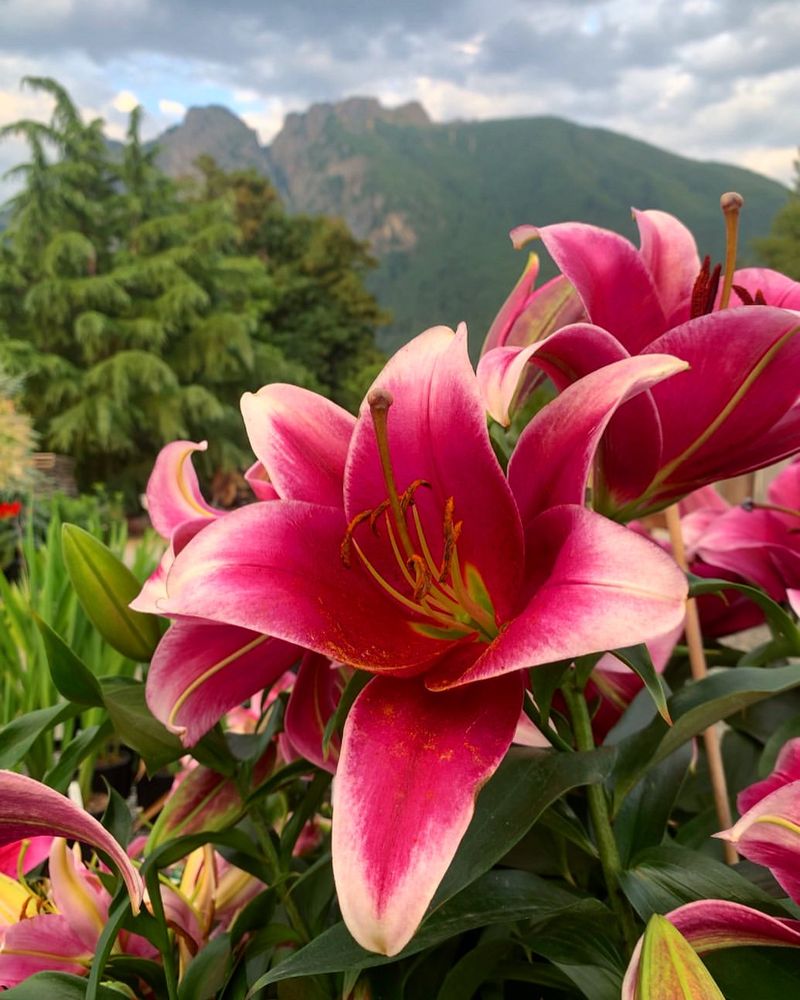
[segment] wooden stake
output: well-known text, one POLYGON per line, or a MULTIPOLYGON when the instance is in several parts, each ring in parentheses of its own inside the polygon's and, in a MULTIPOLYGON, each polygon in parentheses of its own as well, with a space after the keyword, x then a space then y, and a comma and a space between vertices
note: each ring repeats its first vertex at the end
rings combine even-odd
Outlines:
MULTIPOLYGON (((718 725, 712 725, 704 731, 703 736, 717 816, 721 830, 728 830, 733 823, 721 750, 720 734, 718 725)), ((706 677, 708 673, 696 601, 690 597, 687 601, 685 631, 692 676, 696 681, 706 677)), ((674 504, 665 510, 665 517, 675 560, 685 573, 688 567, 681 529, 678 505, 674 504)), ((725 859, 728 864, 734 864, 739 860, 734 845, 726 841, 723 845, 725 859)))

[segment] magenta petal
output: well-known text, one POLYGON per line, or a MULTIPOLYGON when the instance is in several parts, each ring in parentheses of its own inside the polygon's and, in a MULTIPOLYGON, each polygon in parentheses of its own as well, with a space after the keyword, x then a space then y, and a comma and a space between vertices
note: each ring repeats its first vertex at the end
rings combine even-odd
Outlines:
POLYGON ((741 946, 763 946, 767 945, 800 947, 800 920, 773 917, 744 905, 724 900, 701 900, 684 905, 665 915, 681 932, 698 953, 702 954, 728 947, 741 946))
POLYGON ((54 971, 82 975, 87 974, 94 955, 93 950, 87 947, 73 928, 68 918, 59 914, 44 914, 19 921, 5 930, 0 949, 0 987, 14 987, 37 972, 54 971))
POLYGON ((795 460, 780 472, 770 484, 768 490, 768 498, 770 503, 783 506, 791 509, 800 511, 800 460, 795 460))
POLYGON ((794 782, 800 782, 800 738, 795 738, 784 744, 778 756, 774 769, 767 778, 753 784, 742 790, 737 797, 737 807, 740 814, 744 814, 770 793, 787 784, 794 782))
POLYGON ((334 667, 328 658, 315 653, 307 653, 301 662, 285 714, 285 733, 294 749, 305 758, 320 767, 334 774, 339 751, 338 737, 332 741, 326 755, 323 751, 323 738, 327 724, 337 707, 344 684, 342 670, 334 667))
POLYGON ((318 394, 297 386, 277 383, 263 387, 257 394, 245 393, 241 401, 242 414, 253 451, 263 466, 269 480, 281 498, 307 501, 332 506, 340 506, 342 502, 342 487, 346 455, 355 421, 352 415, 334 403, 318 394))
MULTIPOLYGON (((754 299, 760 291, 768 305, 796 310, 800 310, 800 283, 777 271, 766 268, 745 268, 734 272, 734 284, 746 289, 754 299)), ((731 299, 732 305, 737 300, 735 291, 731 299)))
POLYGON ((615 336, 632 355, 666 330, 666 320, 654 283, 642 257, 630 242, 614 232, 581 223, 564 223, 538 228, 538 235, 562 272, 575 287, 584 305, 590 322, 607 330, 615 336))
POLYGON ((397 954, 413 936, 469 824, 478 790, 496 769, 511 743, 519 716, 523 692, 521 675, 436 694, 427 691, 419 681, 379 677, 372 680, 357 698, 347 718, 333 796, 333 864, 339 902, 347 928, 363 947, 389 955, 397 954))
POLYGON ((797 437, 787 443, 781 434, 775 443, 776 424, 790 411, 798 396, 796 373, 800 365, 800 316, 793 312, 759 305, 726 310, 700 317, 671 330, 647 347, 647 353, 668 353, 689 361, 690 369, 654 387, 652 393, 660 414, 664 437, 662 466, 651 492, 665 500, 684 493, 704 483, 727 478, 773 462, 797 447, 797 437))
POLYGON ((800 781, 795 781, 777 788, 759 800, 730 829, 714 835, 735 845, 738 852, 751 861, 769 868, 778 882, 795 902, 800 902, 800 781))
MULTIPOLYGON (((483 403, 468 356, 464 326, 456 333, 445 327, 435 327, 418 336, 395 354, 372 386, 389 392, 394 400, 388 412, 388 438, 396 483, 400 492, 420 478, 431 485, 416 491, 414 498, 434 560, 440 563, 444 541, 443 525, 445 505, 451 496, 454 500, 454 518, 464 524, 457 546, 461 567, 476 567, 500 617, 505 617, 516 592, 521 568, 522 534, 514 500, 490 443, 483 403)), ((345 502, 348 520, 381 504, 387 497, 369 405, 364 401, 354 433, 346 473, 345 502)), ((372 541, 368 531, 361 535, 368 553, 387 576, 396 571, 396 563, 384 538, 372 541)), ((335 657, 349 663, 348 657, 335 657)))
POLYGON ((221 622, 280 638, 327 655, 334 660, 377 670, 400 670, 425 664, 442 650, 442 642, 412 630, 409 613, 379 587, 361 566, 345 567, 339 550, 347 528, 342 510, 285 500, 254 504, 235 510, 199 533, 176 558, 167 580, 168 597, 162 603, 161 612, 221 622))
POLYGON ((256 461, 248 469, 245 473, 244 477, 257 499, 262 501, 278 499, 278 492, 270 481, 266 470, 260 461, 256 461))
POLYGON ((194 452, 207 450, 207 443, 179 440, 166 445, 159 453, 146 487, 147 508, 150 519, 156 531, 165 539, 169 539, 175 529, 183 522, 199 518, 215 518, 225 513, 206 503, 200 491, 196 473, 192 465, 191 457, 194 452))
POLYGON ((482 350, 483 354, 497 347, 505 346, 508 342, 508 336, 516 320, 525 307, 532 293, 539 270, 539 257, 531 252, 528 257, 523 272, 492 323, 483 344, 482 350))
POLYGON ((539 582, 528 603, 469 669, 459 675, 433 672, 425 676, 429 687, 439 688, 487 678, 521 668, 636 644, 676 629, 684 617, 687 581, 671 557, 654 543, 632 531, 578 506, 561 506, 547 511, 530 524, 528 557, 530 578, 539 582))
POLYGON ((739 507, 734 507, 715 518, 694 542, 694 553, 710 565, 721 568, 763 588, 775 599, 781 600, 783 593, 783 587, 780 575, 776 570, 770 555, 775 546, 779 547, 784 537, 783 528, 770 512, 762 510, 749 511, 739 507))
POLYGON ((20 856, 24 850, 22 871, 24 875, 48 857, 53 836, 35 836, 0 846, 0 873, 16 879, 18 873, 20 856))
MULTIPOLYGON (((524 430, 509 463, 508 476, 524 526, 549 507, 565 503, 583 504, 588 478, 599 442, 612 417, 622 403, 661 380, 685 369, 685 363, 673 357, 661 356, 656 364, 648 364, 648 355, 616 362, 586 376, 567 388, 537 414, 524 430)), ((651 436, 651 450, 640 453, 658 460, 651 436)), ((637 453, 635 465, 642 461, 637 453)), ((657 434, 657 424, 651 434, 657 434)))
POLYGON ((47 786, 27 777, 0 769, 0 844, 7 844, 28 837, 49 834, 76 839, 105 852, 116 865, 127 886, 134 910, 138 909, 142 896, 142 883, 139 875, 122 847, 97 821, 62 795, 47 786))
POLYGON ((695 240, 689 229, 673 216, 665 212, 652 210, 642 211, 634 209, 633 214, 640 233, 640 255, 653 280, 668 326, 673 326, 690 319, 689 310, 694 283, 700 271, 700 261, 695 240))
POLYGON ((154 715, 172 731, 178 733, 186 746, 192 746, 227 712, 272 683, 298 659, 301 651, 295 646, 262 634, 233 626, 206 621, 186 619, 174 622, 161 640, 153 657, 147 680, 147 703, 154 715))

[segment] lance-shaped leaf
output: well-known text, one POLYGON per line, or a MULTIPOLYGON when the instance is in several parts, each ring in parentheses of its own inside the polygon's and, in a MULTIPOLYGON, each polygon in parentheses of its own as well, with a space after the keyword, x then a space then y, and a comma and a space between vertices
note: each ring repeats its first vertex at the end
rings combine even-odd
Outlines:
POLYGON ((0 771, 0 844, 7 844, 23 838, 48 834, 76 839, 105 852, 116 865, 127 887, 134 911, 138 910, 143 894, 142 882, 125 851, 111 835, 94 819, 63 796, 33 779, 7 771, 0 771))
POLYGON ((684 937, 668 919, 659 915, 654 915, 649 922, 641 944, 637 981, 631 982, 627 977, 623 987, 622 1000, 724 1000, 723 995, 698 956, 684 937))
POLYGON ((101 634, 115 649, 134 660, 144 662, 149 660, 159 640, 160 632, 157 619, 130 609, 128 605, 139 593, 141 586, 133 575, 104 544, 82 529, 72 524, 64 524, 62 531, 62 546, 65 565, 82 606, 90 620, 101 634))

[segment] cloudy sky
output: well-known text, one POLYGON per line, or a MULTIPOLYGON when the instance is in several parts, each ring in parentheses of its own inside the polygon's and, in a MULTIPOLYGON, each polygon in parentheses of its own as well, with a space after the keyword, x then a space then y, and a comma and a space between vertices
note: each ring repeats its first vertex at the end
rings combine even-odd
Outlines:
MULTIPOLYGON (((220 103, 232 108, 268 142, 280 127, 285 112, 351 95, 374 95, 391 105, 418 98, 435 120, 523 116, 549 114, 617 130, 692 157, 735 162, 789 183, 800 136, 797 96, 800 92, 800 4, 791 0, 469 0, 150 0, 0 0, 0 125, 23 117, 46 118, 47 101, 19 86, 23 75, 50 75, 64 84, 87 115, 105 117, 111 135, 121 135, 129 108, 138 101, 147 111, 145 133, 148 138, 181 119, 187 106, 220 103)), ((8 139, 0 147, 0 170, 20 160, 23 149, 8 139)))

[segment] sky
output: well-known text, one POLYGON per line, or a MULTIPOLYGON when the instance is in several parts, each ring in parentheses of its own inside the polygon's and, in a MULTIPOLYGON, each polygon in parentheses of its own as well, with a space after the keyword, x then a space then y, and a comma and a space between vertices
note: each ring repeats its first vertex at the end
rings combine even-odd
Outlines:
MULTIPOLYGON (((613 129, 687 156, 736 163, 790 184, 800 136, 797 96, 800 92, 800 4, 791 0, 393 0, 85 0, 0 0, 0 125, 24 118, 47 119, 49 101, 19 84, 24 75, 52 76, 65 85, 86 117, 104 117, 110 136, 122 137, 129 109, 139 102, 145 110, 144 136, 149 139, 180 120, 189 105, 224 104, 242 117, 266 144, 278 132, 286 113, 353 95, 374 96, 390 106, 418 99, 435 121, 549 115, 613 129)), ((24 147, 14 138, 0 142, 0 173, 24 159, 24 147)), ((8 195, 10 181, 0 182, 0 196, 8 195)))

